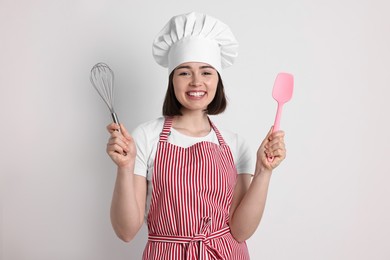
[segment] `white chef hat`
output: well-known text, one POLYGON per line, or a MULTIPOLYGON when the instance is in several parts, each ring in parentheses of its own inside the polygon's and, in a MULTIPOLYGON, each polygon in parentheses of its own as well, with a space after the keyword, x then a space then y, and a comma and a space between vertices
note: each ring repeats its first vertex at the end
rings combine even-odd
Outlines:
POLYGON ((201 13, 193 12, 172 17, 155 39, 153 43, 153 55, 157 63, 164 67, 168 67, 169 74, 180 64, 186 62, 202 62, 210 65, 220 72, 222 68, 231 66, 238 54, 238 43, 230 29, 227 25, 215 18, 201 13))

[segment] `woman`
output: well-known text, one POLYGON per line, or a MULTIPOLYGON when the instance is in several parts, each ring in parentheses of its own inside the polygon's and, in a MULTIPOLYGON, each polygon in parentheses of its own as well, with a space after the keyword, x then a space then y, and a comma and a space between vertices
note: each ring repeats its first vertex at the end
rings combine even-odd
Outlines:
POLYGON ((191 13, 173 17, 156 38, 153 45, 153 54, 159 64, 168 68, 169 76, 168 88, 163 107, 163 117, 140 125, 130 135, 123 125, 110 124, 107 128, 111 135, 107 147, 107 152, 118 167, 111 209, 111 222, 116 233, 123 241, 130 241, 140 229, 146 214, 149 233, 148 242, 143 255, 143 259, 250 259, 245 241, 256 231, 264 210, 268 187, 273 170, 285 157, 284 133, 280 131, 272 133, 272 128, 258 149, 255 166, 251 161, 247 144, 235 134, 219 130, 210 120, 208 116, 218 114, 225 110, 226 104, 223 84, 220 75, 222 69, 232 64, 237 54, 237 42, 227 26, 215 18, 200 13, 191 13), (275 157, 271 162, 266 157, 275 157))

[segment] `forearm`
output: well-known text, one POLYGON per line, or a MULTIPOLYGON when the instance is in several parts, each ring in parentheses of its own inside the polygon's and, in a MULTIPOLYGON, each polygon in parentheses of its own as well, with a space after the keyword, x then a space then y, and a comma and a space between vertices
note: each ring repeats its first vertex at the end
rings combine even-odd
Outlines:
POLYGON ((244 241, 250 237, 254 233, 258 226, 261 220, 264 210, 266 202, 267 194, 272 172, 268 170, 261 169, 257 169, 251 183, 245 195, 236 209, 233 214, 230 221, 230 226, 232 234, 235 239, 240 242, 244 241))
POLYGON ((118 237, 127 242, 131 240, 136 234, 140 228, 142 224, 143 220, 143 214, 141 208, 137 199, 135 188, 135 183, 133 171, 133 167, 125 168, 118 168, 114 191, 113 194, 111 206, 111 213, 110 211, 112 225, 118 237))

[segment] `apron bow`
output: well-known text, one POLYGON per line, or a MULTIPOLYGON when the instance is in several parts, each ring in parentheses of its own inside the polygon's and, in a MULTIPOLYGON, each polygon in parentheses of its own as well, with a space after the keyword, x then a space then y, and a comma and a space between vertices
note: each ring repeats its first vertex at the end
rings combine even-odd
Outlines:
POLYGON ((200 229, 200 232, 192 237, 172 236, 159 235, 153 234, 155 235, 149 234, 149 242, 162 242, 173 243, 188 244, 186 252, 186 260, 224 260, 223 256, 220 251, 211 244, 210 241, 217 238, 221 237, 226 234, 230 232, 230 228, 227 226, 210 234, 211 218, 207 217, 202 220, 203 224, 200 229))

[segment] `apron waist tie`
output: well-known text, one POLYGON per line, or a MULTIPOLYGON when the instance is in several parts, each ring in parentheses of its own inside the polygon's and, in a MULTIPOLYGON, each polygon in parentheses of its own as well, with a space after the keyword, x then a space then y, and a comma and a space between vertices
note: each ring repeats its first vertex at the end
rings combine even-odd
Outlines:
POLYGON ((205 225, 200 234, 197 234, 192 237, 180 236, 159 235, 153 234, 149 234, 148 239, 151 242, 177 243, 180 244, 189 244, 186 254, 186 259, 191 260, 200 259, 198 260, 206 259, 206 251, 212 256, 212 259, 218 260, 222 260, 223 257, 219 250, 213 247, 210 243, 211 240, 221 237, 226 234, 230 232, 230 228, 228 226, 208 235, 207 236, 205 231, 209 228, 209 225, 205 225), (199 251, 197 255, 197 253, 197 247, 199 251))

